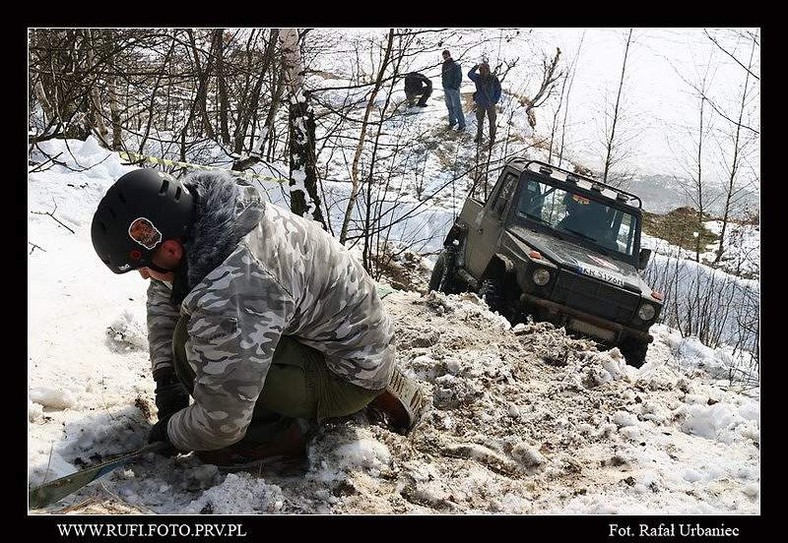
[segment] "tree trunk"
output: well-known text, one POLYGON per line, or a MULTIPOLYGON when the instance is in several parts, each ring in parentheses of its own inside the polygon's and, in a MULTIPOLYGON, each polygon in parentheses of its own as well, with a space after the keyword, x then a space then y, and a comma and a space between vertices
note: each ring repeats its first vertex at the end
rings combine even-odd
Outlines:
POLYGON ((112 131, 112 137, 111 150, 118 151, 122 149, 122 129, 120 109, 117 99, 116 80, 114 76, 107 79, 107 86, 109 102, 112 131))
POLYGON ((216 55, 216 70, 219 101, 219 125, 220 137, 223 144, 230 145, 229 123, 228 125, 229 111, 229 102, 224 70, 225 69, 224 56, 223 29, 216 29, 214 32, 214 39, 216 55))
POLYGON ((385 72, 392 49, 394 33, 394 29, 389 29, 388 40, 383 60, 370 96, 367 102, 363 119, 358 143, 355 151, 351 169, 351 192, 340 232, 339 240, 341 244, 346 240, 348 228, 359 192, 361 182, 359 170, 359 166, 360 160, 363 150, 370 117, 376 97, 382 85, 385 72))
MULTIPOLYGON (((207 112, 207 95, 208 85, 213 65, 213 57, 216 41, 220 41, 221 37, 217 40, 215 33, 204 70, 200 64, 199 52, 196 45, 194 34, 191 30, 187 30, 190 39, 198 81, 198 86, 194 103, 192 110, 197 109, 203 121, 203 129, 208 139, 215 139, 215 134, 211 124, 209 116, 207 112)), ((193 120, 194 116, 193 114, 189 116, 193 120)))
MULTIPOLYGON (((564 107, 564 111, 561 130, 561 136, 560 145, 558 149, 558 167, 562 166, 564 147, 565 149, 565 143, 566 129, 568 118, 571 91, 577 67, 578 59, 579 59, 585 35, 585 30, 581 36, 577 51, 571 65, 570 72, 566 77, 568 78, 568 86, 566 90, 566 103, 564 107)), ((563 98, 563 87, 562 89, 562 100, 563 98)), ((565 78, 564 83, 567 82, 565 78)))
POLYGON ((696 262, 700 262, 700 247, 701 233, 700 229, 703 223, 704 208, 703 189, 703 169, 702 164, 704 133, 704 111, 705 97, 701 96, 701 102, 699 114, 699 134, 697 150, 697 178, 696 182, 698 211, 697 212, 697 225, 698 231, 696 237, 696 245, 695 249, 696 257, 696 262))
POLYGON ((273 85, 271 101, 264 124, 264 132, 261 138, 259 152, 260 156, 265 156, 268 161, 273 160, 276 140, 276 130, 275 125, 276 115, 281 105, 285 87, 284 80, 284 70, 280 70, 273 85))
MULTIPOLYGON (((257 66, 258 72, 250 93, 239 111, 233 143, 233 151, 239 155, 244 153, 244 143, 248 135, 252 114, 259 106, 261 90, 267 72, 272 65, 279 34, 279 29, 272 29, 269 38, 263 57, 262 66, 257 66)), ((261 158, 254 154, 233 164, 233 169, 243 169, 258 162, 261 158)), ((251 144, 248 150, 253 151, 251 144)))
POLYGON ((55 114, 51 104, 47 98, 42 82, 40 80, 36 82, 34 87, 35 93, 37 98, 41 104, 44 114, 44 118, 45 122, 52 123, 55 118, 55 114))
POLYGON ((628 53, 630 47, 632 34, 632 29, 630 29, 627 39, 625 47, 624 57, 615 106, 614 109, 611 129, 606 142, 606 155, 602 182, 607 182, 612 164, 614 159, 614 150, 616 146, 616 130, 619 114, 620 102, 625 75, 628 53))
MULTIPOLYGON (((106 149, 111 147, 107 139, 109 132, 104 122, 104 116, 101 105, 96 75, 91 74, 87 83, 90 87, 89 94, 90 98, 89 105, 89 122, 94 132, 106 149)), ((87 62, 86 71, 90 73, 94 71, 95 53, 96 44, 93 33, 91 29, 86 29, 85 34, 87 46, 87 62)))
MULTIPOLYGON (((138 153, 142 154, 146 143, 150 133, 155 115, 156 107, 155 105, 157 92, 161 87, 161 81, 165 74, 170 68, 170 59, 177 43, 176 37, 174 34, 169 48, 161 64, 161 68, 156 75, 156 80, 151 93, 150 99, 148 103, 148 113, 146 127, 143 136, 140 141, 138 153)), ((166 128, 167 122, 167 114, 169 110, 171 99, 172 85, 167 85, 166 89, 167 95, 167 110, 164 117, 166 128)), ((127 90, 126 96, 129 95, 127 90)))
POLYGON ((290 182, 291 210, 298 215, 310 217, 326 227, 320 207, 320 201, 317 191, 317 175, 315 161, 316 156, 315 145, 315 123, 308 92, 304 91, 303 64, 300 49, 298 30, 293 28, 280 30, 279 37, 282 49, 285 76, 290 96, 289 119, 290 169, 290 182))

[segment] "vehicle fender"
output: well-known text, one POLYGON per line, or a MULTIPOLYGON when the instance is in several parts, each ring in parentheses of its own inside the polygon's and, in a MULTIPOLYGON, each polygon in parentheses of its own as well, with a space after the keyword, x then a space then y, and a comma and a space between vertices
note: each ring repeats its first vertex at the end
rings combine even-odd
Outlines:
POLYGON ((454 245, 456 241, 458 243, 466 237, 468 228, 467 225, 455 222, 449 231, 444 241, 444 246, 454 245))
POLYGON ((506 274, 515 272, 515 266, 512 260, 503 254, 501 253, 495 253, 491 258, 482 277, 487 277, 502 272, 506 274))

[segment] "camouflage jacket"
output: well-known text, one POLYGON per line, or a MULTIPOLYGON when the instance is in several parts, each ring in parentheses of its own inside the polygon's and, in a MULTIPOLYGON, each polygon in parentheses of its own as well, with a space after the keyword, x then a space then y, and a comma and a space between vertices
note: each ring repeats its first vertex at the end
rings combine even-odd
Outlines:
POLYGON ((188 316, 186 351, 190 366, 196 373, 193 404, 171 416, 167 433, 175 446, 182 450, 213 450, 236 442, 244 436, 281 335, 288 335, 325 353, 327 366, 336 374, 365 389, 380 390, 388 384, 394 365, 393 325, 383 307, 374 282, 355 258, 318 224, 264 201, 254 187, 242 185, 223 173, 197 173, 183 180, 197 196, 196 219, 186 242, 187 267, 187 293, 179 306, 172 299, 171 286, 152 279, 148 291, 148 331, 153 371, 172 365, 172 334, 180 313, 188 316))

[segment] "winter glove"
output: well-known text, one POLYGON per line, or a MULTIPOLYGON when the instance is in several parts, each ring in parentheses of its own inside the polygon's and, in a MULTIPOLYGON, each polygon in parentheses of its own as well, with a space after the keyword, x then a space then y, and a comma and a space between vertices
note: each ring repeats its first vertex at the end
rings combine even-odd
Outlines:
POLYGON ((186 389, 173 372, 170 371, 163 374, 155 375, 156 384, 155 395, 155 402, 158 412, 158 420, 167 419, 175 413, 189 405, 189 395, 186 389))
POLYGON ((168 446, 160 452, 161 455, 166 456, 174 456, 179 452, 170 441, 167 430, 167 426, 170 416, 164 418, 160 418, 159 421, 154 424, 150 431, 148 439, 148 443, 163 442, 168 446))

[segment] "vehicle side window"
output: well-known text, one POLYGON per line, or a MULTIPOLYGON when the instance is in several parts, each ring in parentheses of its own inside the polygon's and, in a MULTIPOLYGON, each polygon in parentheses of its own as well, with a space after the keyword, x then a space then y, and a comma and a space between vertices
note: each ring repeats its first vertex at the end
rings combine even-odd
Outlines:
POLYGON ((620 217, 616 217, 615 223, 617 226, 617 248, 619 251, 629 255, 633 254, 633 249, 635 229, 634 224, 634 217, 627 213, 620 217))
POLYGON ((543 198, 541 194, 541 185, 537 182, 530 180, 525 184, 521 190, 518 206, 518 211, 521 216, 527 216, 540 219, 542 218, 542 210, 543 198))
POLYGON ((502 185, 495 198, 492 209, 495 215, 499 217, 503 214, 508 203, 511 199, 517 184, 518 176, 511 173, 507 173, 505 178, 502 183, 502 185))

